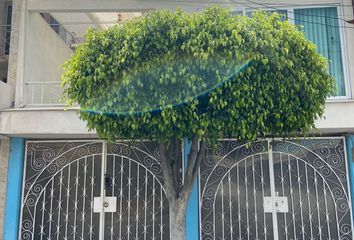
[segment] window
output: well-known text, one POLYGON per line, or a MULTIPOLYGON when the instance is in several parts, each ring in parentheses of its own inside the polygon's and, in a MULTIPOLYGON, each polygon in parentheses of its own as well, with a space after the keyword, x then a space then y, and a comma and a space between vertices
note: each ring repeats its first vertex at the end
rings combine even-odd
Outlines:
POLYGON ((60 25, 50 14, 46 13, 41 13, 41 15, 52 29, 58 34, 59 34, 60 30, 60 25))
MULTIPOLYGON (((271 14, 273 13, 277 13, 282 15, 281 18, 282 21, 284 21, 288 20, 287 11, 288 10, 284 10, 281 9, 277 10, 265 10, 266 12, 271 14)), ((251 17, 252 17, 252 12, 253 14, 254 10, 250 11, 248 11, 246 12, 246 16, 251 17)))
POLYGON ((232 11, 232 14, 236 16, 243 15, 243 11, 241 10, 234 10, 236 11, 232 11))
POLYGON ((329 7, 325 8, 294 9, 295 24, 304 26, 302 27, 308 39, 315 43, 320 54, 328 59, 329 73, 336 79, 337 91, 337 96, 346 96, 345 84, 343 67, 340 34, 338 19, 337 8, 335 7, 329 7))
MULTIPOLYGON (((342 51, 339 20, 337 11, 337 7, 307 8, 285 8, 283 9, 273 7, 264 10, 271 13, 273 12, 277 12, 283 15, 283 19, 303 27, 302 29, 309 40, 316 44, 318 52, 323 56, 328 59, 328 72, 335 78, 336 82, 337 92, 335 97, 344 97, 348 96, 346 89, 346 84, 344 70, 343 53, 342 51)), ((246 11, 246 16, 251 16, 251 13, 256 9, 252 8, 248 11, 246 11)))
POLYGON ((7 55, 9 54, 10 50, 10 44, 11 30, 12 12, 12 5, 8 5, 6 9, 6 18, 5 35, 5 43, 4 54, 7 55))

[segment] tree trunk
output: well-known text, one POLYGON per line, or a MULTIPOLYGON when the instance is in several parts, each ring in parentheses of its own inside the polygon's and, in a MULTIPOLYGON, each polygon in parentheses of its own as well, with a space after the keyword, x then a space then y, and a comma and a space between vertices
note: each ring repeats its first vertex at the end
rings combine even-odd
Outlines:
POLYGON ((179 156, 182 151, 181 143, 177 140, 173 138, 169 144, 160 140, 159 145, 161 160, 161 165, 164 178, 164 184, 167 200, 168 198, 170 209, 170 232, 171 240, 186 240, 186 210, 188 201, 192 191, 192 187, 196 177, 200 163, 204 155, 205 149, 205 141, 200 141, 200 148, 198 151, 198 146, 199 140, 198 136, 193 136, 192 143, 188 159, 187 169, 185 175, 185 179, 180 187, 180 181, 182 181, 181 170, 181 163, 180 166, 177 162, 183 158, 179 156))
POLYGON ((186 220, 185 222, 186 216, 186 208, 185 204, 180 204, 176 203, 178 204, 171 204, 170 207, 170 213, 171 225, 170 229, 171 233, 171 240, 185 240, 186 238, 186 220))

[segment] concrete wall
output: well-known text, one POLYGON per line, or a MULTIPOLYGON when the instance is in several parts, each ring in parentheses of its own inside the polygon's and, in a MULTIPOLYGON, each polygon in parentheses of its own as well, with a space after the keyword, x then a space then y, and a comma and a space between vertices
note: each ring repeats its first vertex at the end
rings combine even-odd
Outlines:
MULTIPOLYGON (((113 0, 33 0, 23 1, 21 6, 21 0, 14 0, 14 32, 20 30, 12 41, 19 43, 13 45, 11 50, 14 55, 10 56, 9 76, 9 82, 17 84, 16 101, 16 106, 21 107, 21 88, 23 89, 24 82, 39 81, 58 81, 60 77, 60 72, 57 67, 65 61, 70 55, 71 51, 38 14, 38 12, 69 12, 76 11, 87 12, 135 10, 166 8, 173 9, 180 7, 188 11, 198 11, 209 5, 211 1, 193 0, 189 1, 187 5, 185 1, 148 1, 126 0, 119 1, 113 0), (11 56, 16 59, 16 53, 21 47, 25 49, 24 68, 20 60, 18 61, 17 72, 13 71, 16 61, 11 62, 11 56), (25 39, 25 43, 21 43, 21 39, 25 39), (26 26, 21 28, 22 24, 26 26), (20 72, 24 69, 23 74, 20 72)), ((0 113, 0 133, 19 136, 24 135, 33 137, 53 134, 64 135, 85 135, 89 136, 84 123, 80 121, 74 112, 65 112, 61 110, 47 111, 43 108, 22 111, 21 108, 0 113), (30 123, 23 124, 23 120, 31 119, 30 123), (60 117, 60 124, 52 124, 57 122, 60 117)), ((354 91, 354 68, 348 66, 354 66, 354 40, 354 26, 341 21, 340 23, 350 28, 341 28, 345 45, 344 53, 347 60, 347 78, 350 94, 347 99, 329 100, 326 106, 325 119, 318 120, 316 126, 320 130, 319 134, 331 134, 354 133, 354 101, 351 96, 354 91)), ((351 0, 313 0, 309 3, 305 0, 295 0, 290 3, 286 0, 260 0, 256 2, 269 5, 272 1, 277 8, 283 5, 315 5, 342 4, 341 12, 344 19, 349 20, 354 19, 351 0)), ((246 0, 236 3, 230 0, 219 0, 214 2, 227 7, 237 8, 247 6, 250 8, 263 6, 261 5, 253 5, 246 0)), ((26 96, 27 100, 32 96, 30 91, 26 96)))
POLYGON ((5 55, 4 53, 6 41, 6 31, 7 31, 5 26, 6 24, 7 12, 7 5, 11 5, 11 1, 7 0, 0 0, 0 25, 2 25, 0 28, 0 109, 7 108, 11 107, 11 104, 14 99, 14 97, 11 85, 7 84, 4 84, 3 80, 4 81, 6 82, 8 77, 7 78, 8 66, 8 55, 5 55))
POLYGON ((7 170, 8 166, 9 150, 10 144, 9 140, 5 139, 7 140, 0 140, 0 240, 2 240, 4 236, 4 224, 5 204, 6 193, 7 179, 7 170))
POLYGON ((26 83, 37 82, 61 82, 61 73, 60 66, 72 55, 72 50, 58 36, 38 13, 32 13, 28 15, 26 23, 27 27, 26 36, 26 40, 25 47, 26 45, 24 72, 25 89, 24 104, 29 103, 40 103, 44 101, 49 102, 57 102, 57 98, 60 94, 60 89, 59 85, 45 85, 53 87, 47 87, 45 91, 42 88, 43 85, 26 85, 26 83))
POLYGON ((13 91, 12 86, 1 81, 0 82, 0 109, 9 108, 11 107, 13 99, 13 91))
POLYGON ((58 109, 36 110, 14 111, 5 111, 0 114, 0 133, 5 135, 48 138, 69 137, 90 137, 90 134, 95 137, 94 133, 89 133, 86 128, 86 124, 80 120, 75 110, 70 110, 64 111, 63 109, 57 108, 58 109))
MULTIPOLYGON (((97 137, 95 132, 89 132, 86 127, 86 123, 79 119, 77 112, 77 109, 68 109, 64 111, 60 106, 59 108, 43 109, 11 109, 1 112, 0 117, 0 133, 5 135, 32 138, 68 138, 72 137, 77 138, 81 137, 88 138, 93 138, 97 137)), ((353 133, 354 131, 354 112, 353 101, 349 101, 345 102, 328 102, 325 114, 325 118, 316 121, 316 125, 317 129, 313 131, 316 135, 334 135, 353 133)))
MULTIPOLYGON (((31 11, 37 11, 46 12, 61 11, 65 10, 71 12, 84 11, 88 12, 93 11, 97 12, 102 11, 111 11, 115 10, 120 11, 131 11, 153 9, 161 9, 161 8, 174 10, 177 8, 181 8, 189 12, 194 12, 204 8, 212 4, 219 4, 226 7, 240 7, 245 5, 252 6, 252 2, 245 0, 234 1, 232 0, 216 0, 212 1, 200 0, 192 0, 188 1, 182 0, 149 1, 133 0, 123 0, 119 1, 113 0, 103 0, 99 1, 95 0, 60 0, 62 1, 54 0, 28 0, 28 9, 31 11)), ((280 5, 290 5, 299 4, 303 5, 320 4, 326 3, 330 4, 337 3, 341 3, 344 5, 352 5, 351 0, 345 0, 341 1, 337 0, 296 0, 292 1, 284 0, 258 0, 253 2, 255 2, 268 5, 272 3, 280 5)))
MULTIPOLYGON (((0 25, 5 25, 6 23, 6 16, 7 14, 6 9, 7 5, 11 4, 11 1, 9 0, 0 0, 0 25)), ((4 31, 1 31, 0 34, 0 42, 2 48, 4 46, 5 40, 4 31)))
MULTIPOLYGON (((20 21, 22 0, 13 0, 12 17, 11 39, 10 44, 10 52, 9 57, 7 81, 9 85, 11 85, 13 89, 17 91, 17 86, 16 86, 19 81, 17 81, 17 79, 18 73, 17 73, 19 65, 18 62, 19 56, 19 41, 20 25, 20 21)), ((20 101, 16 98, 15 104, 19 105, 20 101)), ((12 98, 19 97, 19 94, 16 95, 12 98)))

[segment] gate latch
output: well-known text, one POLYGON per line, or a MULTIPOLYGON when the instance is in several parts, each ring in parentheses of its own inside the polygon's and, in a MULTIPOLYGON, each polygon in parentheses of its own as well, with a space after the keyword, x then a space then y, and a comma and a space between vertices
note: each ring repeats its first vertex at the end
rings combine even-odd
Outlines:
POLYGON ((93 204, 94 204, 93 208, 95 213, 108 212, 116 212, 117 201, 117 197, 94 197, 94 201, 93 204))
POLYGON ((264 197, 263 204, 264 202, 264 212, 267 213, 279 212, 280 213, 287 213, 288 211, 288 201, 287 197, 264 197))

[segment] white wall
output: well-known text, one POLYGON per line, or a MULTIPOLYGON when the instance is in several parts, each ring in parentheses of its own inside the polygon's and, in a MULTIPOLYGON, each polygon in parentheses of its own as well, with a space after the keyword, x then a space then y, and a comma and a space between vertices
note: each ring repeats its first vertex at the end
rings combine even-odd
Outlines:
MULTIPOLYGON (((97 137, 95 132, 89 132, 86 128, 86 123, 79 119, 77 113, 77 109, 69 109, 65 111, 61 108, 53 108, 49 109, 11 109, 1 112, 0 117, 0 134, 11 136, 21 136, 31 138, 77 138, 81 137, 88 138, 92 137, 93 138, 97 137)), ((340 134, 354 133, 354 102, 349 100, 348 102, 336 103, 328 103, 325 114, 325 118, 319 119, 316 123, 317 130, 312 131, 317 135, 340 134)))
POLYGON ((11 85, 9 84, 3 83, 5 82, 0 81, 0 109, 10 108, 12 104, 13 98, 13 89, 11 85))
MULTIPOLYGON (((60 72, 57 67, 65 61, 70 55, 71 51, 37 13, 42 12, 68 12, 75 11, 92 12, 120 10, 151 9, 164 8, 175 9, 179 7, 189 11, 197 11, 210 4, 219 2, 224 6, 236 8, 245 6, 256 7, 247 0, 241 1, 241 5, 230 0, 208 1, 200 0, 182 1, 177 0, 153 1, 123 0, 119 1, 111 0, 27 0, 25 4, 30 13, 21 15, 26 17, 26 32, 27 38, 25 42, 26 55, 25 62, 24 81, 58 81, 60 77, 60 72)), ((45 136, 56 137, 77 135, 90 136, 85 127, 85 123, 79 120, 74 111, 64 111, 60 109, 53 110, 37 109, 24 109, 19 108, 9 111, 0 112, 0 134, 37 137, 45 136)), ((354 102, 351 94, 348 99, 331 101, 326 104, 325 119, 318 120, 316 124, 319 130, 318 134, 331 134, 354 133, 354 102)), ((273 2, 276 7, 288 4, 293 5, 317 5, 342 4, 342 18, 349 20, 353 19, 353 13, 351 0, 336 1, 328 0, 295 0, 290 2, 286 0, 279 1, 273 0, 255 0, 255 2, 263 2, 268 5, 273 2)), ((346 24, 343 30, 343 35, 346 46, 344 53, 347 59, 348 72, 347 76, 350 92, 354 94, 354 68, 348 66, 354 66, 354 25, 346 24)), ((17 79, 17 85, 21 87, 21 79, 17 79)), ((16 93, 18 100, 20 92, 16 93)), ((18 71, 21 71, 21 67, 17 67, 18 71)))
POLYGON ((0 115, 0 134, 12 136, 40 137, 45 138, 58 138, 67 136, 76 137, 87 137, 91 136, 96 137, 95 133, 89 133, 86 128, 86 124, 80 120, 75 110, 70 110, 64 111, 63 109, 57 108, 58 109, 38 110, 9 110, 3 111, 0 115))
POLYGON ((60 93, 60 89, 58 85, 26 85, 27 82, 60 82, 62 72, 59 67, 71 56, 72 51, 64 42, 50 27, 38 13, 32 13, 28 15, 26 24, 27 26, 25 48, 26 48, 25 57, 24 73, 25 89, 24 104, 33 102, 40 103, 43 99, 49 102, 56 102, 56 98, 60 93), (42 86, 46 86, 44 91, 42 91, 42 86), (54 86, 51 88, 47 86, 54 86))
MULTIPOLYGON (((232 7, 245 5, 252 6, 251 2, 247 0, 239 0, 235 1, 231 0, 188 0, 190 1, 182 0, 147 1, 135 0, 123 0, 119 1, 115 0, 28 0, 28 10, 33 11, 49 12, 58 11, 86 11, 88 12, 93 11, 100 12, 97 10, 104 11, 111 11, 115 10, 126 11, 130 11, 152 9, 161 9, 161 8, 174 10, 177 8, 181 8, 187 11, 192 12, 197 11, 212 4, 219 4, 226 7, 232 7)), ((327 3, 325 4, 342 3, 345 5, 352 5, 351 0, 310 0, 312 1, 304 0, 295 0, 291 1, 287 0, 256 0, 253 2, 264 3, 268 5, 272 3, 279 5, 291 4, 292 5, 297 4, 306 5, 319 3, 320 4, 327 3)))

